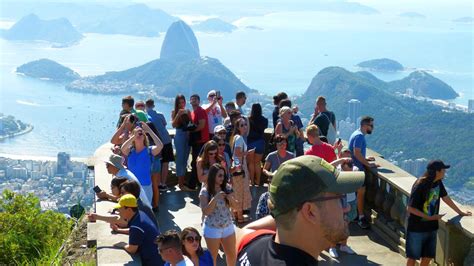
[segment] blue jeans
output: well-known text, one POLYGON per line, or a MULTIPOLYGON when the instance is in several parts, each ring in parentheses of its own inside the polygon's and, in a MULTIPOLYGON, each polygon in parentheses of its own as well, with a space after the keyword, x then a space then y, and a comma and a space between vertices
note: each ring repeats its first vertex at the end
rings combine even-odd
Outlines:
POLYGON ((188 142, 189 139, 188 132, 184 131, 181 129, 176 129, 176 132, 174 140, 174 144, 176 151, 176 156, 175 160, 176 168, 176 174, 178 177, 181 176, 185 176, 186 172, 190 149, 188 142))
POLYGON ((412 232, 408 231, 406 239, 406 254, 408 258, 417 260, 424 257, 427 258, 434 258, 436 253, 436 242, 437 230, 433 231, 427 232, 412 232))

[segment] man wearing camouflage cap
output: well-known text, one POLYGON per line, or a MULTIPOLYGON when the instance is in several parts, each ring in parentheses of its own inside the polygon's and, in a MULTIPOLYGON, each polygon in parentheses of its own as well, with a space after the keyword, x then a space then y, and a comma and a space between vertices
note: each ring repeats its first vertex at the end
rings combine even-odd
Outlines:
POLYGON ((257 230, 244 229, 238 236, 238 258, 237 265, 317 265, 317 259, 321 251, 347 238, 348 234, 348 228, 344 221, 341 199, 345 193, 356 191, 364 183, 364 172, 341 172, 324 160, 315 156, 301 156, 285 162, 281 165, 274 176, 269 190, 270 194, 269 206, 276 226, 276 231, 263 229, 257 230))

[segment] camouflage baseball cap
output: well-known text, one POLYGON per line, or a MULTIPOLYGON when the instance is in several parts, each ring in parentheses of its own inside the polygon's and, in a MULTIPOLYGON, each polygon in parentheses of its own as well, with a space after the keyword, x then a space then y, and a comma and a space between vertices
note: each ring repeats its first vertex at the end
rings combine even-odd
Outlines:
POLYGON ((340 171, 320 157, 309 155, 305 155, 284 162, 278 169, 274 176, 270 185, 270 199, 274 207, 271 214, 276 217, 289 211, 314 198, 319 194, 324 192, 343 193, 348 193, 353 192, 363 185, 365 176, 364 172, 353 172, 349 171, 345 172, 340 171))

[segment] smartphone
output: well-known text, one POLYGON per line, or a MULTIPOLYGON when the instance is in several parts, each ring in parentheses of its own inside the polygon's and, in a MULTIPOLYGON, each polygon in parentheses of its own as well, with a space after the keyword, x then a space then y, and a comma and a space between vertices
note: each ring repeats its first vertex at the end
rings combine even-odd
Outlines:
POLYGON ((341 143, 342 139, 340 137, 337 142, 337 146, 338 145, 341 143))
POLYGON ((102 191, 99 186, 95 186, 93 189, 93 190, 95 193, 99 193, 102 192, 102 191))
POLYGON ((220 91, 216 91, 216 98, 219 99, 221 98, 221 92, 220 91))

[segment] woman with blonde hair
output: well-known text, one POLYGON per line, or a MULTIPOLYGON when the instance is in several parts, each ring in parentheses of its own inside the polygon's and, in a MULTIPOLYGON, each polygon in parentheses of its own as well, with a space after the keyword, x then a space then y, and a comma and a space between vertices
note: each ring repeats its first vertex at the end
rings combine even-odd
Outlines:
POLYGON ((121 150, 123 155, 127 156, 127 164, 130 171, 136 176, 143 188, 146 194, 148 199, 153 199, 153 191, 151 181, 151 169, 154 158, 159 154, 163 146, 162 142, 146 123, 140 122, 139 126, 137 126, 127 140, 123 144, 121 150), (146 133, 150 135, 156 145, 150 146, 147 138, 146 133))

